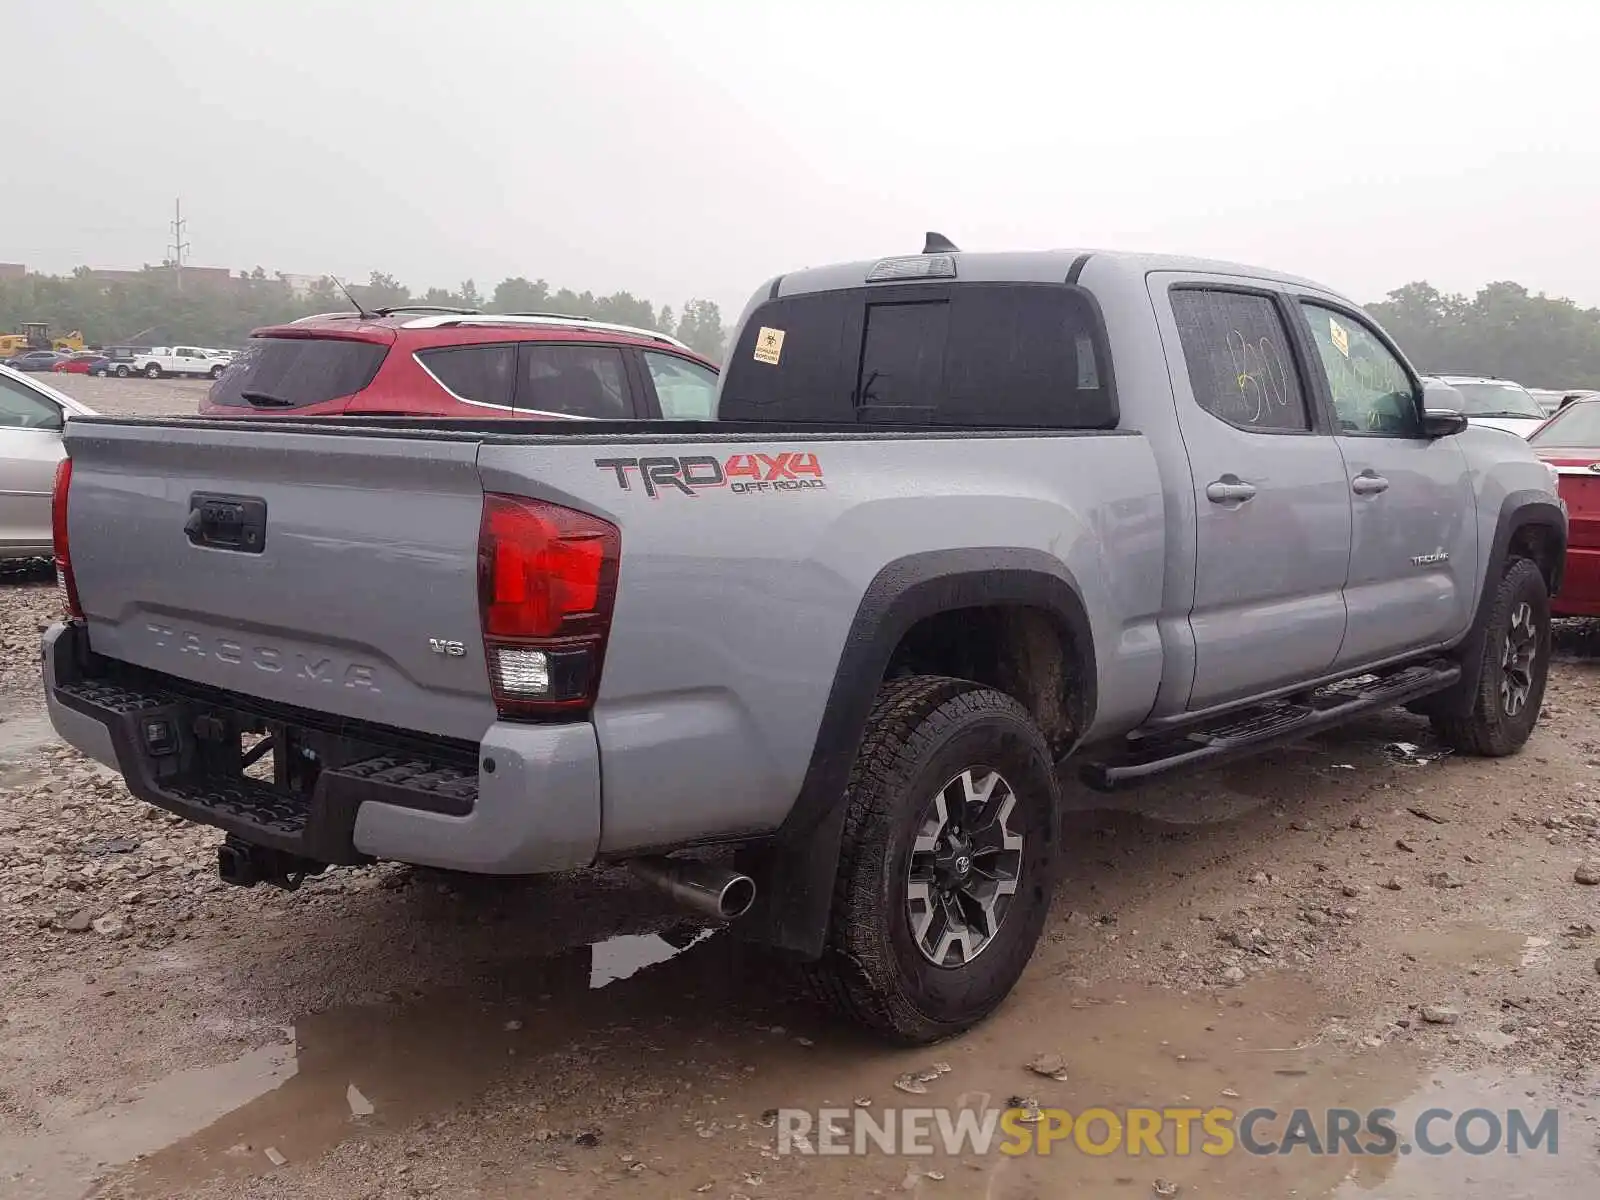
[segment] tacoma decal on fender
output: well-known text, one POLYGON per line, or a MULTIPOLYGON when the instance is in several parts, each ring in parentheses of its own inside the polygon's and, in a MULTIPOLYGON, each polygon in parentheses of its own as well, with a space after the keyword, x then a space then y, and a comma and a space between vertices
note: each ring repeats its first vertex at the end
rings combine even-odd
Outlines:
POLYGON ((703 489, 727 487, 735 493, 785 492, 824 488, 823 473, 816 455, 808 452, 752 453, 734 453, 724 462, 708 455, 595 459, 597 469, 613 471, 621 490, 631 490, 635 472, 646 494, 654 499, 669 489, 693 496, 703 489))

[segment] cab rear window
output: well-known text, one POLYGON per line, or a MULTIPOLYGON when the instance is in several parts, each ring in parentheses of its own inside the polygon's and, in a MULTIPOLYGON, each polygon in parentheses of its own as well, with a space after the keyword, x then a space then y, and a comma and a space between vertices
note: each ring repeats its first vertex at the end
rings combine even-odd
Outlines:
POLYGON ((250 339, 209 391, 210 403, 234 407, 283 409, 303 407, 355 394, 370 384, 387 353, 388 345, 332 338, 296 338, 264 337, 250 339))
POLYGON ((1068 285, 960 283, 843 290, 779 298, 759 306, 745 325, 725 367, 718 411, 719 419, 917 424, 975 427, 1107 428, 1116 425, 1117 411, 1097 311, 1083 291, 1068 285))

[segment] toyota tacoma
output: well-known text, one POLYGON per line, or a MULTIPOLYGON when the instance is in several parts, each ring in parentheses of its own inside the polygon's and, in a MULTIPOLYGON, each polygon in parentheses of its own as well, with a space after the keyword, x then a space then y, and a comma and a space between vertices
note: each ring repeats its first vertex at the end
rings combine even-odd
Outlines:
POLYGON ((73 419, 57 484, 54 539, 67 617, 45 634, 43 669, 55 728, 153 805, 223 830, 223 878, 289 886, 329 865, 394 860, 465 872, 527 874, 626 862, 686 903, 795 960, 831 1003, 888 1038, 926 1043, 969 1027, 1001 1003, 1031 957, 1063 859, 1058 813, 1067 784, 1109 789, 1275 746, 1391 704, 1423 712, 1457 751, 1494 756, 1517 752, 1539 716, 1568 527, 1552 474, 1526 446, 1444 407, 1372 318, 1326 287, 1279 273, 1206 261, 1102 252, 965 253, 933 236, 923 253, 798 271, 763 285, 741 319, 710 421, 476 422, 405 419, 73 419))

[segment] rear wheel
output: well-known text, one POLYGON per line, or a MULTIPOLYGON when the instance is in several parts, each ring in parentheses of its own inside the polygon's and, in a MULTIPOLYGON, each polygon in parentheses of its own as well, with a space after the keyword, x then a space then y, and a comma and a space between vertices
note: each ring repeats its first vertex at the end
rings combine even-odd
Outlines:
POLYGON ((147 379, 159 379, 162 375, 162 371, 158 364, 154 363, 150 363, 145 368, 143 373, 147 379))
POLYGON ((120 378, 126 378, 130 376, 130 368, 124 364, 119 364, 115 369, 116 376, 120 378))
POLYGON ((986 1017, 1007 995, 1028 963, 1046 917, 1055 883, 1054 817, 1059 795, 1048 745, 1025 710, 1008 696, 966 681, 920 675, 884 685, 873 710, 847 786, 845 832, 826 949, 808 972, 817 992, 840 1013, 895 1041, 925 1044, 960 1032, 986 1017))
POLYGON ((1538 719, 1547 678, 1551 646, 1549 598, 1542 572, 1532 560, 1517 558, 1508 562, 1497 586, 1489 616, 1478 683, 1470 713, 1463 717, 1435 715, 1432 722, 1441 739, 1462 753, 1495 757, 1513 754, 1522 748, 1538 719))

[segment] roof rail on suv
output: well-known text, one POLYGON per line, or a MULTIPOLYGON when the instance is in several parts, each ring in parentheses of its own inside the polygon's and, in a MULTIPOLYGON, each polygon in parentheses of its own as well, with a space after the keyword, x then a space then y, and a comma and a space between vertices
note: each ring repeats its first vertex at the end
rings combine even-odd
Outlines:
POLYGON ((372 310, 356 311, 345 309, 310 314, 293 320, 288 324, 297 325, 332 320, 364 321, 376 317, 389 317, 408 313, 434 314, 472 315, 482 313, 479 309, 418 304, 389 306, 372 310))
POLYGON ((621 333, 652 340, 684 350, 690 349, 686 344, 671 336, 657 331, 627 325, 597 321, 582 317, 554 315, 506 314, 433 314, 406 321, 403 329, 432 329, 465 326, 539 326, 556 328, 567 327, 588 330, 621 333))
POLYGON ((383 307, 372 310, 376 315, 386 317, 404 313, 473 315, 482 313, 482 309, 454 306, 447 306, 423 304, 404 304, 383 307))

